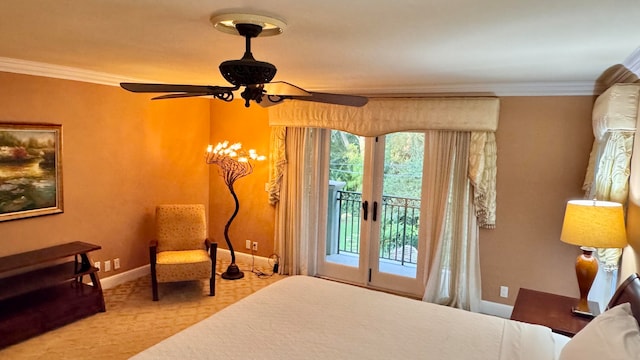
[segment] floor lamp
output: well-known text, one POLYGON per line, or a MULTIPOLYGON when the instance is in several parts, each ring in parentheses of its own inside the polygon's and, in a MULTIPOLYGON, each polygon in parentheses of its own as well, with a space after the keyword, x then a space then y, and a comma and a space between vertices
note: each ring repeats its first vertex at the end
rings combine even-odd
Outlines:
POLYGON ((236 280, 244 277, 244 273, 240 271, 235 261, 235 253, 228 234, 230 226, 239 211, 239 201, 235 192, 234 187, 235 181, 242 177, 249 175, 253 172, 253 161, 261 161, 265 159, 265 156, 258 155, 253 149, 247 152, 243 150, 240 143, 229 145, 228 140, 217 144, 215 148, 211 145, 208 146, 205 156, 207 164, 216 164, 219 168, 219 173, 227 186, 234 200, 235 205, 235 209, 225 226, 224 233, 225 240, 230 251, 231 259, 231 263, 221 277, 228 280, 236 280))
POLYGON ((598 313, 590 309, 587 297, 598 270, 598 260, 592 255, 596 248, 624 248, 627 243, 623 209, 621 203, 593 200, 572 200, 567 203, 560 240, 566 243, 580 246, 583 253, 576 258, 576 272, 580 293, 580 299, 578 303, 572 310, 575 315, 591 317, 598 313))

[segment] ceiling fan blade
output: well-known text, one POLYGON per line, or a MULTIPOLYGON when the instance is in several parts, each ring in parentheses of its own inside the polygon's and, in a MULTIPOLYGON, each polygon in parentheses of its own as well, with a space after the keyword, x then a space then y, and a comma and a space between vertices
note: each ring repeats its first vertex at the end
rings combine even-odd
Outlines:
POLYGON ((307 91, 295 85, 283 81, 263 83, 264 95, 259 103, 263 107, 267 107, 275 105, 286 99, 292 99, 341 105, 361 107, 368 103, 368 98, 361 96, 337 94, 316 92, 307 91))
POLYGON ((226 87, 203 85, 190 85, 168 84, 135 83, 119 83, 122 88, 132 92, 141 93, 157 93, 166 92, 164 93, 173 92, 185 93, 216 94, 230 90, 233 91, 238 89, 234 87, 226 87))
POLYGON ((259 104, 262 107, 268 107, 279 104, 284 100, 288 99, 304 101, 308 101, 340 105, 358 107, 365 106, 368 102, 368 98, 361 96, 338 94, 309 92, 310 96, 287 96, 269 95, 263 96, 259 104))
POLYGON ((194 97, 203 96, 209 96, 212 94, 206 93, 173 93, 171 94, 167 94, 154 97, 151 100, 167 99, 178 98, 194 97))
POLYGON ((263 84, 263 89, 265 90, 265 94, 269 95, 284 96, 310 96, 309 92, 299 87, 289 83, 281 81, 277 81, 263 84))

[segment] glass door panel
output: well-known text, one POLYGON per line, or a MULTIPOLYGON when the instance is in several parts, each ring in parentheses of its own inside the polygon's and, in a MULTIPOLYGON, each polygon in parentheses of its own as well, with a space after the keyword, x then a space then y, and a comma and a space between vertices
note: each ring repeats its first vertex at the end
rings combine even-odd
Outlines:
POLYGON ((419 295, 422 290, 421 282, 423 258, 420 254, 419 234, 424 157, 424 133, 403 132, 386 135, 379 145, 385 150, 379 152, 377 182, 375 198, 379 201, 378 214, 372 233, 372 254, 369 266, 371 270, 370 285, 419 295))
POLYGON ((362 214, 363 209, 362 205, 363 181, 365 174, 365 138, 341 131, 331 130, 328 151, 328 160, 326 164, 328 171, 328 191, 326 236, 323 252, 318 265, 320 274, 347 281, 362 283, 364 271, 365 261, 361 256, 363 223, 362 214))
POLYGON ((422 184, 422 176, 424 157, 424 133, 395 133, 385 136, 383 185, 382 206, 380 239, 381 245, 380 260, 387 264, 391 264, 385 272, 395 273, 403 276, 416 277, 416 267, 418 260, 418 230, 420 215, 422 184))

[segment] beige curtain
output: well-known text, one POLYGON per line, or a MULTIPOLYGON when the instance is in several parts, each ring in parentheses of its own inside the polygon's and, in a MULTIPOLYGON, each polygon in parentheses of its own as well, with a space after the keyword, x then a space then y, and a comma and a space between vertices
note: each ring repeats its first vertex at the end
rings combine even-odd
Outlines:
POLYGON ((426 136, 427 152, 425 156, 426 171, 423 182, 426 211, 429 215, 425 222, 427 249, 429 258, 426 287, 423 300, 477 312, 479 307, 480 295, 480 280, 478 242, 478 225, 476 217, 471 182, 468 176, 471 135, 465 132, 427 131, 426 136))
MULTIPOLYGON (((634 132, 628 131, 612 131, 604 135, 602 142, 596 141, 590 157, 590 163, 583 187, 586 191, 585 198, 618 202, 626 206, 628 200, 630 167, 634 136, 634 132)), ((623 249, 598 249, 598 258, 605 268, 617 268, 623 249)))
POLYGON ((621 132, 618 131, 610 133, 605 143, 604 148, 600 157, 595 176, 595 183, 593 187, 594 191, 589 197, 598 199, 618 202, 624 204, 627 202, 629 187, 628 181, 630 173, 630 165, 634 136, 634 132, 621 132))
POLYGON ((312 189, 309 185, 310 177, 307 171, 309 166, 309 158, 305 150, 312 134, 312 130, 300 128, 288 128, 284 131, 287 140, 278 144, 287 149, 280 149, 275 152, 283 154, 285 158, 280 158, 277 162, 282 165, 282 174, 277 178, 281 179, 279 199, 276 203, 275 240, 275 252, 280 255, 279 273, 289 275, 309 275, 309 246, 314 246, 316 229, 304 225, 309 222, 303 220, 310 216, 308 203, 313 195, 312 189))
POLYGON ((494 132, 471 132, 469 155, 469 167, 468 176, 474 189, 473 196, 473 200, 476 210, 477 221, 479 227, 491 229, 495 228, 496 222, 496 187, 497 165, 497 148, 495 134, 494 132))
POLYGON ((274 205, 280 200, 280 193, 283 176, 286 163, 286 148, 285 144, 286 136, 286 127, 278 126, 272 126, 270 137, 269 171, 268 192, 270 205, 274 205))

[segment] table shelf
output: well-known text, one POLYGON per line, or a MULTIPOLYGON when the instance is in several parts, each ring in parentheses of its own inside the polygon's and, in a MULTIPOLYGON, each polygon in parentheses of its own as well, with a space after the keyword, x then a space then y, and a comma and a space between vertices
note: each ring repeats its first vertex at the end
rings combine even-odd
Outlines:
POLYGON ((92 266, 87 253, 101 248, 100 246, 82 242, 72 242, 4 257, 0 258, 0 349, 93 314, 106 311, 102 289, 98 276, 99 269, 92 266), (82 282, 84 276, 89 276, 91 284, 82 282), (73 257, 71 261, 61 260, 73 257))
POLYGON ((98 269, 92 266, 87 269, 79 269, 77 262, 69 262, 56 265, 18 274, 7 278, 0 278, 0 301, 12 297, 21 295, 32 291, 57 285, 66 281, 79 279, 85 275, 89 275, 98 271, 98 269))

